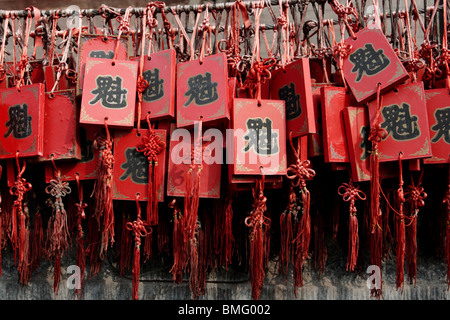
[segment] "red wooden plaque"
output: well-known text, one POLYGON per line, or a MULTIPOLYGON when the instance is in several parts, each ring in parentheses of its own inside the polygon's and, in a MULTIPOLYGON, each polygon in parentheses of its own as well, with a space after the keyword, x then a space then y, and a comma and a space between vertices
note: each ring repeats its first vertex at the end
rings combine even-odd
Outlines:
POLYGON ((317 133, 314 115, 314 108, 312 96, 311 81, 309 65, 309 58, 302 58, 287 65, 284 70, 280 68, 272 73, 270 84, 270 98, 285 101, 286 113, 286 120, 287 132, 292 132, 293 138, 310 133, 317 133))
POLYGON ((46 93, 45 98, 44 138, 44 148, 43 155, 39 160, 51 160, 51 154, 54 160, 65 159, 81 159, 81 151, 77 126, 78 118, 75 101, 75 90, 68 90, 66 91, 59 91, 52 93, 46 93))
MULTIPOLYGON (((61 179, 65 181, 74 181, 76 178, 76 174, 78 173, 80 180, 91 180, 96 179, 96 173, 99 156, 99 149, 93 148, 93 143, 97 134, 102 131, 99 128, 91 126, 83 127, 85 126, 79 126, 79 135, 81 158, 80 160, 66 161, 57 162, 57 167, 61 173, 61 179)), ((45 175, 47 183, 54 178, 53 167, 51 163, 45 165, 45 175)))
POLYGON ((448 163, 450 154, 450 95, 448 89, 444 88, 445 89, 434 89, 425 91, 427 109, 431 142, 432 157, 424 159, 424 164, 448 163))
POLYGON ((203 58, 202 65, 198 59, 178 64, 177 69, 177 127, 191 126, 202 117, 204 123, 224 119, 229 119, 229 111, 228 104, 229 99, 228 82, 227 59, 225 53, 220 53, 203 58))
MULTIPOLYGON (((190 168, 191 148, 194 139, 188 140, 181 137, 178 141, 171 133, 167 184, 167 196, 185 197, 185 182, 186 174, 190 168)), ((202 146, 202 166, 200 178, 199 197, 202 198, 220 198, 221 176, 221 163, 212 162, 212 163, 205 161, 206 157, 204 151, 212 142, 208 141, 203 141, 202 146)), ((197 174, 197 169, 193 170, 193 175, 197 174)), ((193 136, 192 130, 189 131, 193 136)), ((175 129, 173 125, 171 129, 175 129)))
POLYGON ((138 66, 138 62, 134 61, 130 61, 116 60, 114 64, 111 60, 107 59, 93 58, 86 58, 84 86, 82 97, 80 116, 80 123, 87 124, 94 124, 103 125, 106 117, 108 120, 108 125, 119 127, 134 127, 136 97, 136 90, 138 66))
POLYGON ((343 59, 343 70, 344 76, 356 100, 361 103, 368 101, 376 96, 378 82, 382 84, 382 93, 387 91, 394 86, 400 84, 410 77, 386 38, 380 29, 371 25, 356 33, 356 39, 351 38, 345 39, 345 44, 351 46, 350 53, 343 59))
MULTIPOLYGON (((394 161, 398 159, 399 152, 403 152, 403 160, 431 157, 431 145, 424 87, 422 82, 402 85, 397 89, 383 95, 383 103, 378 120, 383 128, 387 131, 387 136, 378 144, 379 156, 379 161, 394 161)), ((370 123, 372 124, 378 107, 376 100, 369 103, 369 111, 370 123)))
MULTIPOLYGON (((113 59, 118 36, 110 36, 86 34, 82 34, 81 37, 79 52, 78 69, 79 67, 78 73, 77 94, 81 94, 84 83, 85 64, 87 58, 96 58, 113 59)), ((129 56, 129 37, 125 36, 121 36, 116 58, 119 60, 127 60, 129 56)))
MULTIPOLYGON (((139 136, 136 129, 131 130, 115 130, 114 137, 114 156, 113 199, 120 200, 136 200, 136 193, 140 193, 140 200, 147 201, 148 197, 149 165, 148 159, 143 153, 136 150, 136 147, 142 143, 142 137, 147 134, 146 130, 141 130, 139 136)), ((166 148, 158 156, 158 164, 156 167, 157 186, 158 184, 157 197, 159 203, 164 201, 166 158, 166 148)), ((163 141, 167 141, 166 130, 155 130, 155 132, 163 141)))
POLYGON ((343 116, 345 127, 349 158, 350 161, 351 175, 353 182, 369 181, 371 176, 370 169, 370 160, 371 142, 368 140, 370 131, 369 118, 367 108, 363 106, 361 107, 346 107, 343 111, 343 116))
POLYGON ((345 129, 342 115, 342 111, 349 106, 355 106, 356 102, 350 93, 346 93, 345 88, 341 87, 322 87, 321 90, 322 101, 321 105, 323 137, 324 155, 325 162, 336 162, 340 163, 345 162, 349 162, 345 129))
MULTIPOLYGON (((175 113, 175 92, 176 70, 176 53, 174 49, 169 49, 150 54, 150 59, 146 55, 144 59, 143 76, 149 85, 142 94, 141 121, 146 120, 147 114, 150 113, 150 120, 159 119, 169 117, 174 117, 175 113)), ((132 60, 139 61, 141 57, 137 57, 132 60)))
POLYGON ((308 149, 308 153, 309 157, 323 156, 324 151, 323 150, 323 136, 321 106, 322 101, 321 94, 321 88, 326 86, 333 87, 333 84, 325 83, 312 83, 312 95, 314 116, 316 127, 316 133, 309 134, 308 149))
POLYGON ((261 100, 261 106, 258 106, 258 101, 255 99, 248 99, 234 98, 232 125, 234 138, 232 143, 234 152, 233 157, 233 174, 254 175, 285 175, 287 168, 286 143, 286 126, 284 101, 280 100, 261 100))
POLYGON ((0 125, 0 158, 15 158, 17 150, 19 152, 19 157, 43 156, 44 118, 44 113, 45 93, 44 84, 37 84, 22 86, 19 91, 15 88, 1 90, 0 125))

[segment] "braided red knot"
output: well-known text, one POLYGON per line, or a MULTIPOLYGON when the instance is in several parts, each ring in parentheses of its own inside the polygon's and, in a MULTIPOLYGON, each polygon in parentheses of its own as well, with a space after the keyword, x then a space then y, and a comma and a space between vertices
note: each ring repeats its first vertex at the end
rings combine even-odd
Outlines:
MULTIPOLYGON (((139 73, 137 80, 137 92, 139 93, 143 93, 149 85, 148 81, 140 74, 139 73)), ((141 100, 141 97, 140 98, 141 100)))
POLYGON ((314 170, 310 168, 311 164, 309 160, 303 160, 297 159, 296 163, 289 166, 287 170, 286 177, 292 181, 292 185, 295 187, 301 186, 299 187, 302 189, 306 188, 306 180, 312 180, 316 174, 314 170))
POLYGON ((423 207, 425 204, 424 200, 427 196, 427 193, 424 192, 424 188, 420 185, 416 186, 413 184, 408 186, 406 191, 405 194, 407 197, 407 201, 412 202, 414 206, 414 215, 418 214, 419 207, 423 207))
POLYGON ((21 176, 22 172, 17 176, 17 180, 14 182, 13 186, 11 186, 9 191, 11 195, 13 195, 17 197, 14 201, 14 206, 19 207, 17 208, 22 209, 22 205, 23 197, 24 194, 32 189, 32 185, 23 178, 21 176))
POLYGON ((151 234, 152 230, 150 226, 146 222, 142 221, 141 216, 141 210, 140 206, 139 201, 140 194, 138 193, 136 194, 137 214, 136 220, 132 222, 128 222, 126 225, 127 230, 132 231, 133 235, 134 235, 135 245, 136 247, 140 247, 141 241, 141 237, 145 237, 151 234))
POLYGON ((338 189, 338 194, 343 197, 343 201, 350 202, 350 214, 352 215, 356 215, 357 210, 355 206, 355 201, 358 200, 366 200, 366 196, 364 192, 360 190, 358 186, 354 184, 352 180, 351 179, 349 183, 343 183, 338 189))
POLYGON ((157 164, 158 156, 166 147, 166 142, 162 141, 161 137, 155 133, 153 125, 151 126, 149 118, 151 114, 147 114, 147 121, 149 125, 149 132, 148 136, 142 136, 142 143, 136 147, 137 152, 142 152, 147 158, 150 164, 154 163, 157 164))
POLYGON ((132 222, 128 222, 126 226, 127 230, 132 231, 134 236, 135 246, 140 247, 141 243, 141 237, 145 237, 152 233, 150 232, 152 231, 147 231, 147 224, 142 221, 140 215, 136 220, 132 222))
POLYGON ((270 219, 263 214, 266 210, 266 204, 267 198, 264 196, 263 191, 260 191, 253 204, 253 209, 249 216, 245 218, 244 222, 246 226, 252 229, 251 235, 251 239, 254 239, 257 228, 261 228, 266 225, 270 225, 270 219))

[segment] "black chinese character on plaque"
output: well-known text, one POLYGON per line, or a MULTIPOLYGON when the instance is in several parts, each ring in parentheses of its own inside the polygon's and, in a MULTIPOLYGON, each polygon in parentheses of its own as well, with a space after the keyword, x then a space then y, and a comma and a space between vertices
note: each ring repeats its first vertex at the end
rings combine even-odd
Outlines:
POLYGON ((294 83, 290 83, 290 85, 286 85, 282 87, 278 90, 278 95, 279 99, 285 101, 286 115, 287 120, 291 120, 296 118, 301 115, 302 111, 300 103, 300 95, 296 94, 295 87, 294 83))
POLYGON ((252 148, 256 154, 263 155, 271 155, 275 154, 279 152, 278 133, 272 131, 272 122, 269 118, 265 118, 264 121, 260 118, 249 118, 246 123, 247 131, 243 138, 249 142, 246 145, 242 151, 247 152, 252 148))
POLYGON ((149 164, 146 156, 142 153, 137 151, 136 148, 127 148, 125 152, 126 162, 121 164, 121 168, 126 171, 121 175, 119 179, 123 181, 130 177, 133 182, 137 184, 148 184, 148 168, 149 164))
POLYGON ((106 108, 123 108, 127 106, 127 89, 122 88, 122 78, 118 76, 114 78, 111 76, 98 76, 96 79, 96 88, 90 92, 94 95, 96 95, 95 98, 90 101, 89 104, 93 105, 99 101, 106 108))
POLYGON ((437 133, 435 135, 431 141, 435 143, 437 142, 443 137, 445 142, 449 144, 450 144, 450 107, 446 107, 448 108, 437 109, 434 114, 435 120, 436 118, 436 123, 430 128, 437 133))
POLYGON ((201 74, 189 78, 187 82, 188 86, 188 91, 184 95, 190 97, 184 105, 186 108, 193 100, 195 104, 200 106, 209 104, 218 100, 217 82, 212 82, 211 77, 211 73, 206 72, 204 76, 201 74))
POLYGON ((396 140, 402 141, 414 139, 420 136, 420 130, 418 124, 418 117, 414 115, 412 116, 410 112, 410 106, 403 102, 401 106, 396 104, 384 107, 381 112, 384 119, 384 121, 381 125, 382 128, 386 129, 387 133, 392 135, 393 139, 396 140))
POLYGON ((6 138, 11 135, 16 139, 26 138, 30 136, 32 132, 32 123, 31 125, 32 116, 28 114, 28 105, 24 103, 25 104, 20 104, 14 105, 9 107, 8 111, 9 115, 9 119, 5 124, 8 128, 8 129, 4 136, 6 138))
POLYGON ((390 61, 384 53, 383 49, 375 50, 371 43, 366 43, 364 48, 360 48, 356 50, 356 51, 349 55, 349 59, 353 64, 352 73, 358 72, 355 82, 359 82, 363 76, 363 75, 372 76, 380 72, 386 68, 390 63, 390 61))
POLYGON ((358 146, 363 150, 362 154, 360 158, 363 162, 364 161, 369 158, 371 150, 371 144, 369 140, 370 126, 362 126, 360 132, 361 142, 358 146))
POLYGON ((153 70, 148 70, 143 73, 143 78, 148 82, 148 86, 143 93, 142 97, 144 101, 149 102, 157 101, 164 96, 164 89, 163 85, 164 83, 164 79, 160 79, 159 74, 160 70, 156 68, 153 70))
POLYGON ((96 58, 113 59, 114 55, 114 53, 115 52, 111 51, 106 52, 102 50, 94 50, 89 53, 89 57, 96 58))

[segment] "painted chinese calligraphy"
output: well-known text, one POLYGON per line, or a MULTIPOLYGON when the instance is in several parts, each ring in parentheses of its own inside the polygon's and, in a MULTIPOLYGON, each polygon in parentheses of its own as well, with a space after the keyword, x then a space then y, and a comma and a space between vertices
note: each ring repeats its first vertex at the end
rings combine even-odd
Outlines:
POLYGON ((362 140, 360 144, 359 143, 359 147, 363 150, 360 158, 363 162, 364 161, 369 158, 371 149, 371 144, 369 140, 370 126, 362 126, 360 130, 360 135, 362 140))
POLYGON ((19 104, 10 106, 8 110, 9 114, 9 119, 5 124, 8 128, 8 129, 4 136, 6 138, 11 135, 16 139, 20 139, 28 137, 31 135, 32 131, 31 121, 32 119, 31 115, 28 115, 28 105, 24 103, 25 104, 19 104))
POLYGON ((450 107, 445 107, 447 108, 436 109, 435 113, 434 111, 434 116, 436 120, 436 123, 430 128, 434 131, 436 131, 436 133, 432 139, 430 140, 435 143, 437 142, 443 137, 445 142, 450 144, 450 107))
POLYGON ((377 74, 386 68, 390 63, 390 61, 384 53, 383 49, 375 50, 371 43, 366 43, 363 50, 363 48, 356 49, 356 51, 349 55, 349 59, 353 64, 352 73, 358 72, 357 76, 355 81, 358 82, 362 79, 363 75, 372 76, 377 74))
POLYGON ((300 95, 296 94, 294 82, 293 84, 291 81, 290 85, 286 85, 280 88, 278 92, 278 96, 280 100, 284 100, 286 109, 286 116, 287 120, 291 120, 296 118, 300 116, 302 112, 300 101, 300 95))
POLYGON ((143 93, 142 97, 145 102, 152 102, 156 101, 160 99, 164 96, 164 79, 160 79, 159 74, 160 70, 156 68, 153 70, 148 70, 142 73, 144 78, 148 83, 148 86, 143 93))
POLYGON ((137 184, 148 184, 148 166, 149 166, 147 158, 143 153, 137 151, 136 148, 127 148, 125 151, 126 162, 121 164, 121 168, 126 171, 121 175, 119 179, 123 181, 130 177, 133 182, 137 184))
POLYGON ((242 137, 249 142, 246 145, 242 151, 247 152, 253 147, 253 151, 260 155, 271 155, 279 153, 278 133, 272 131, 272 123, 271 119, 267 118, 263 119, 259 118, 249 118, 246 123, 247 133, 242 137))
POLYGON ((394 104, 389 106, 385 106, 381 111, 384 121, 380 126, 388 131, 388 136, 392 135, 392 139, 401 141, 410 140, 414 139, 420 136, 420 130, 418 124, 418 117, 414 115, 412 116, 410 112, 410 106, 406 103, 402 103, 401 106, 394 104))
POLYGON ((211 73, 206 72, 204 76, 201 74, 189 78, 187 82, 189 90, 183 95, 190 97, 184 105, 186 107, 190 105, 193 100, 195 104, 200 106, 209 104, 218 100, 218 96, 217 87, 218 83, 211 80, 211 73))
POLYGON ((91 105, 93 105, 100 101, 102 106, 106 108, 115 108, 113 109, 125 108, 127 105, 127 89, 122 88, 122 78, 118 76, 114 78, 111 76, 105 76, 99 75, 96 79, 96 83, 97 87, 90 92, 97 96, 88 103, 91 105))

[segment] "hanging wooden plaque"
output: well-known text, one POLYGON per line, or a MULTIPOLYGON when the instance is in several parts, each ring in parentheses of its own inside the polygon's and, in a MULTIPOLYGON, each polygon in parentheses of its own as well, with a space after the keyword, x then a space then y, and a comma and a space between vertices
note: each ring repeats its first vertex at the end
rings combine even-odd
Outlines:
MULTIPOLYGON (((402 151, 404 160, 431 157, 431 144, 425 94, 423 82, 400 85, 397 89, 383 95, 383 102, 378 120, 387 133, 386 137, 378 144, 379 156, 379 162, 398 160, 398 154, 402 151)), ((370 123, 372 124, 378 108, 377 100, 369 102, 368 106, 370 123)))
POLYGON ((316 133, 317 131, 314 115, 314 109, 311 85, 311 79, 308 58, 301 58, 285 66, 284 70, 281 68, 273 71, 270 81, 270 98, 277 100, 284 100, 286 109, 286 121, 287 131, 292 132, 292 136, 296 137, 310 133, 316 133))
POLYGON ((356 39, 350 37, 345 40, 345 44, 351 46, 350 52, 343 60, 343 71, 345 79, 355 98, 360 103, 364 103, 376 97, 378 83, 381 83, 381 93, 386 92, 395 86, 400 84, 409 78, 409 75, 388 41, 382 31, 376 26, 371 25, 355 33, 356 39))
POLYGON ((259 107, 257 99, 248 99, 234 98, 232 123, 233 135, 233 174, 254 175, 285 175, 287 168, 286 143, 287 139, 286 134, 286 126, 284 101, 280 100, 270 100, 262 99, 259 107))
MULTIPOLYGON (((87 58, 94 58, 113 59, 118 36, 107 36, 95 34, 81 34, 80 45, 78 56, 78 70, 77 95, 81 94, 83 89, 84 81, 85 66, 87 58)), ((121 36, 117 52, 117 60, 127 60, 129 57, 130 37, 126 36, 121 36)))
MULTIPOLYGON (((147 130, 141 130, 139 136, 137 129, 131 130, 115 130, 114 137, 114 163, 113 190, 113 199, 120 200, 136 200, 136 193, 140 193, 140 201, 148 201, 149 166, 149 162, 147 158, 143 153, 138 151, 136 147, 142 143, 142 138, 146 133, 147 130)), ((157 202, 164 202, 166 162, 166 149, 164 149, 158 155, 158 164, 155 168, 156 185, 158 186, 157 195, 157 202)), ((155 134, 159 136, 164 143, 167 140, 166 131, 156 129, 155 134)))
MULTIPOLYGON (((175 116, 175 92, 176 70, 176 53, 174 49, 168 49, 150 54, 151 55, 144 58, 143 77, 148 83, 148 87, 142 92, 141 121, 146 120, 148 112, 150 115, 151 120, 166 118, 170 118, 175 116)), ((141 57, 135 57, 133 61, 139 61, 141 57)))
POLYGON ((92 58, 87 58, 85 68, 84 87, 82 97, 80 115, 80 123, 85 124, 89 124, 104 125, 106 117, 109 126, 122 127, 133 127, 135 118, 136 91, 138 67, 138 62, 118 60, 114 62, 108 59, 92 58))
POLYGON ((16 158, 16 152, 19 152, 19 157, 43 156, 44 120, 45 89, 43 84, 36 84, 22 86, 19 92, 16 88, 4 89, 0 91, 1 102, 0 113, 0 159, 7 158, 16 158))
POLYGON ((225 53, 221 53, 202 58, 204 62, 200 63, 199 59, 177 64, 177 127, 193 126, 195 121, 199 121, 200 117, 204 123, 226 119, 230 118, 228 105, 229 101, 228 80, 227 59, 225 53))
POLYGON ((44 147, 43 156, 38 160, 51 160, 51 154, 54 160, 67 159, 81 159, 81 151, 79 139, 78 125, 78 117, 75 99, 75 90, 67 90, 65 91, 57 91, 53 93, 46 93, 45 98, 44 138, 44 147))
POLYGON ((448 163, 450 155, 450 95, 448 89, 444 88, 445 89, 438 89, 426 90, 425 93, 430 136, 432 157, 424 159, 424 164, 448 163))
POLYGON ((345 130, 342 112, 347 106, 355 106, 356 102, 351 94, 346 92, 345 88, 341 87, 321 87, 321 96, 322 100, 321 104, 322 124, 323 135, 324 157, 325 162, 333 162, 338 163, 349 162, 349 160, 345 130))

